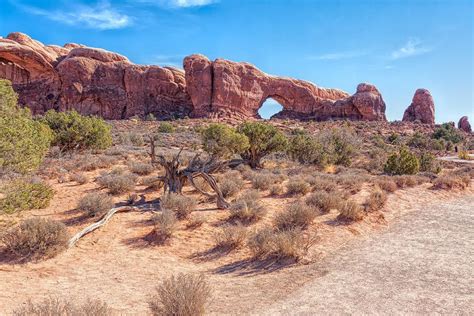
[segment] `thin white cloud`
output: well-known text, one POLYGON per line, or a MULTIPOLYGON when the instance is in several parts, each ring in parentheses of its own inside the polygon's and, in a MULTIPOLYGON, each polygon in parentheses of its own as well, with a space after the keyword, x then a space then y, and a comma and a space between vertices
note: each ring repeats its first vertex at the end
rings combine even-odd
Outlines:
POLYGON ((94 5, 75 5, 65 10, 51 10, 51 11, 28 5, 22 4, 16 1, 14 3, 25 11, 35 15, 43 16, 51 20, 60 22, 68 25, 79 26, 101 30, 118 29, 126 27, 132 24, 132 20, 128 15, 121 13, 110 5, 109 1, 102 1, 94 5))
POLYGON ((422 42, 418 39, 414 38, 410 38, 405 44, 405 45, 396 50, 391 53, 391 59, 395 60, 414 56, 422 55, 432 51, 432 48, 427 47, 422 45, 422 42))
POLYGON ((183 8, 200 7, 210 5, 219 2, 219 0, 130 0, 133 2, 138 2, 146 4, 155 5, 162 6, 160 7, 177 8, 183 8))
POLYGON ((313 56, 309 56, 309 58, 307 59, 314 60, 324 60, 328 61, 333 60, 338 60, 355 58, 360 57, 367 55, 367 53, 366 52, 354 51, 348 51, 344 52, 336 52, 319 55, 313 56))

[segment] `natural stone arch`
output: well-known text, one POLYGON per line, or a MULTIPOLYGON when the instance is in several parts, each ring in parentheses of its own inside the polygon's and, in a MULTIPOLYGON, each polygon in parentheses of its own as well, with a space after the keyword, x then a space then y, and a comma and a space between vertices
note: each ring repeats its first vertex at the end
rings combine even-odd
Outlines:
POLYGON ((272 111, 267 119, 271 119, 274 116, 283 111, 287 108, 288 101, 280 95, 273 94, 262 98, 257 109, 256 117, 263 118, 261 110, 265 110, 266 105, 273 102, 280 107, 277 111, 272 111))

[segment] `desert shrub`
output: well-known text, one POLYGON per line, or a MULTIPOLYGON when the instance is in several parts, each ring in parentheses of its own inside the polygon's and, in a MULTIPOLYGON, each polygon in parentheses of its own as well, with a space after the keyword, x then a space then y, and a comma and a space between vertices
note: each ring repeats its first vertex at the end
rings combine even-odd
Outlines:
POLYGON ((291 259, 298 260, 307 253, 308 250, 313 243, 313 241, 305 237, 300 228, 280 231, 275 231, 269 228, 263 228, 250 237, 248 242, 248 246, 254 257, 261 260, 266 259, 275 259, 279 260, 286 259, 291 259))
POLYGON ((158 176, 147 176, 149 177, 145 177, 141 178, 140 183, 148 188, 152 188, 157 190, 163 187, 163 183, 158 176))
POLYGON ((239 221, 243 223, 247 223, 254 222, 261 219, 265 215, 266 211, 265 207, 261 204, 258 192, 254 191, 247 191, 233 203, 231 205, 229 209, 230 213, 230 219, 239 221))
POLYGON ((421 133, 417 131, 408 139, 407 144, 408 146, 416 148, 424 149, 428 149, 429 147, 430 140, 428 136, 424 135, 421 133))
POLYGON ((286 184, 287 194, 291 196, 298 195, 304 195, 310 191, 310 185, 305 181, 301 179, 290 179, 288 183, 286 184))
POLYGON ((81 185, 85 184, 89 182, 89 178, 83 173, 74 173, 70 176, 70 180, 76 182, 81 185))
POLYGON ((307 182, 309 183, 312 188, 312 190, 323 190, 327 192, 332 192, 336 190, 337 186, 337 184, 335 180, 329 177, 315 176, 311 176, 306 178, 307 182))
POLYGON ((348 173, 350 174, 341 174, 336 178, 336 182, 351 193, 355 194, 361 190, 363 185, 364 180, 366 179, 363 175, 357 174, 352 174, 348 173))
POLYGON ((452 143, 456 144, 462 141, 463 139, 463 135, 455 128, 454 124, 446 123, 444 123, 434 131, 432 137, 436 139, 442 139, 448 142, 452 142, 452 143))
POLYGON ((199 227, 206 223, 208 219, 207 217, 201 214, 196 214, 198 215, 191 216, 188 218, 188 222, 186 226, 186 227, 190 229, 194 229, 199 227))
POLYGON ((60 147, 63 150, 67 150, 100 149, 106 149, 112 145, 111 126, 102 119, 97 117, 91 117, 83 116, 75 111, 61 112, 57 112, 53 110, 49 110, 40 121, 49 126, 53 131, 54 135, 53 144, 60 147))
POLYGON ((111 209, 114 205, 113 200, 107 194, 99 193, 89 193, 80 199, 76 208, 85 212, 90 216, 99 216, 104 214, 111 209))
POLYGON ((235 154, 244 152, 249 146, 249 142, 247 137, 239 133, 231 127, 224 124, 212 124, 202 131, 202 142, 205 151, 212 155, 223 158, 228 158, 235 154))
POLYGON ((37 169, 43 160, 49 148, 53 136, 52 132, 48 126, 32 119, 30 111, 17 106, 17 96, 12 87, 10 82, 6 80, 0 79, 0 168, 4 168, 16 172, 25 174, 37 169))
POLYGON ((419 159, 420 165, 420 171, 425 172, 431 172, 436 174, 440 172, 441 171, 441 167, 440 163, 436 160, 436 157, 432 154, 428 152, 424 152, 420 155, 419 159))
POLYGON ((25 210, 46 208, 49 204, 54 195, 54 191, 47 183, 40 182, 18 180, 11 183, 1 190, 6 194, 4 198, 0 200, 0 210, 6 213, 12 213, 25 210))
POLYGON ((157 237, 159 241, 163 242, 171 238, 174 233, 176 229, 177 223, 177 219, 175 214, 173 211, 165 209, 160 213, 155 215, 152 219, 154 223, 154 232, 157 237))
POLYGON ((418 159, 415 154, 411 153, 407 148, 403 147, 398 152, 392 153, 388 158, 385 164, 384 169, 385 173, 392 175, 416 174, 420 168, 420 164, 418 159))
POLYGON ((262 167, 261 159, 272 153, 285 150, 288 144, 288 140, 282 132, 275 127, 269 124, 261 122, 245 122, 238 127, 238 132, 248 137, 249 147, 240 155, 245 159, 249 161, 249 165, 253 168, 258 168, 262 167))
POLYGON ((255 189, 264 191, 269 189, 271 185, 277 182, 277 176, 269 172, 260 172, 253 174, 253 175, 251 179, 252 187, 255 189))
POLYGON ((69 237, 66 226, 62 223, 57 221, 37 217, 24 220, 19 226, 11 229, 0 237, 0 242, 6 251, 21 260, 34 260, 53 257, 66 248, 69 237))
POLYGON ((160 122, 158 129, 158 132, 161 133, 173 133, 175 130, 174 126, 171 123, 167 122, 160 122))
POLYGON ((387 140, 390 144, 394 144, 395 145, 400 143, 401 142, 400 139, 400 135, 396 133, 392 132, 387 138, 387 140))
POLYGON ((112 314, 112 311, 106 303, 99 300, 93 300, 89 299, 81 304, 68 300, 50 297, 40 302, 34 303, 31 300, 27 301, 25 305, 13 311, 13 316, 61 316, 65 315, 86 316, 107 316, 112 314))
POLYGON ((296 228, 305 228, 312 223, 317 214, 315 210, 307 205, 301 201, 296 201, 287 206, 287 208, 283 211, 279 212, 274 218, 274 223, 278 230, 290 230, 296 228))
POLYGON ((474 158, 473 158, 470 156, 468 151, 466 150, 460 150, 458 154, 458 158, 462 160, 473 160, 474 158))
POLYGON ((385 204, 387 200, 387 196, 385 192, 380 188, 376 187, 373 192, 372 191, 365 203, 365 208, 366 212, 370 212, 377 211, 384 207, 385 204))
POLYGON ((131 164, 130 162, 129 168, 131 172, 140 175, 148 175, 153 172, 154 169, 153 166, 147 163, 136 162, 132 162, 131 164))
POLYGON ((433 181, 433 183, 432 187, 435 189, 447 190, 456 189, 464 189, 469 186, 470 182, 470 178, 467 176, 452 174, 448 174, 439 177, 433 181))
POLYGON ((283 186, 280 184, 273 184, 270 188, 270 195, 273 196, 277 196, 283 194, 284 192, 283 186))
POLYGON ((419 183, 419 179, 417 176, 409 175, 400 175, 402 176, 397 176, 393 177, 393 179, 399 188, 403 188, 412 187, 416 186, 416 185, 421 183, 419 183))
POLYGON ((376 181, 376 185, 377 185, 383 190, 391 193, 396 191, 398 187, 396 182, 389 178, 384 178, 386 177, 379 179, 376 181))
POLYGON ((107 188, 111 194, 121 194, 126 193, 131 191, 135 188, 136 176, 126 173, 122 172, 124 171, 116 172, 113 171, 109 173, 101 176, 97 178, 97 182, 103 187, 107 188))
POLYGON ((313 193, 306 198, 305 203, 312 208, 323 213, 328 213, 330 210, 339 208, 341 204, 341 197, 337 194, 332 193, 328 193, 324 191, 318 191, 313 193))
POLYGON ((362 207, 358 204, 350 200, 345 202, 340 206, 340 212, 337 218, 337 219, 341 221, 345 221, 349 222, 362 220, 364 216, 364 212, 362 207))
POLYGON ((241 190, 244 184, 243 180, 239 177, 223 177, 219 182, 219 187, 224 197, 226 198, 234 196, 241 190))
POLYGON ((203 275, 181 274, 174 275, 164 280, 156 289, 156 293, 149 299, 149 305, 152 315, 157 316, 168 315, 191 316, 195 316, 204 315, 206 306, 211 294, 211 288, 207 281, 203 275))
POLYGON ((187 218, 192 212, 195 208, 197 203, 195 199, 191 197, 175 193, 168 193, 161 198, 160 202, 160 206, 162 210, 166 210, 175 211, 176 217, 180 220, 187 218))
POLYGON ((360 144, 360 141, 354 134, 351 130, 344 128, 340 128, 336 129, 325 130, 318 135, 318 141, 323 145, 323 149, 327 156, 327 162, 331 164, 348 166, 351 164, 353 156, 355 155, 360 144))
POLYGON ((154 114, 153 113, 149 113, 145 116, 144 120, 147 121, 156 121, 156 118, 154 114))
POLYGON ((380 149, 376 149, 374 150, 370 150, 368 153, 368 161, 363 167, 368 171, 372 173, 376 173, 381 172, 383 171, 384 165, 387 159, 387 155, 385 150, 380 149))
POLYGON ((325 152, 322 144, 318 142, 316 138, 310 136, 303 133, 301 133, 292 137, 288 147, 288 153, 291 158, 296 161, 303 164, 314 164, 318 165, 323 166, 327 163, 328 159, 327 153, 325 152))
POLYGON ((247 230, 241 225, 225 225, 221 230, 214 234, 215 248, 223 250, 230 250, 237 249, 243 246, 247 236, 247 230))
POLYGON ((193 181, 195 186, 202 191, 207 192, 211 191, 212 189, 208 182, 204 179, 201 177, 196 177, 198 178, 194 178, 193 181))

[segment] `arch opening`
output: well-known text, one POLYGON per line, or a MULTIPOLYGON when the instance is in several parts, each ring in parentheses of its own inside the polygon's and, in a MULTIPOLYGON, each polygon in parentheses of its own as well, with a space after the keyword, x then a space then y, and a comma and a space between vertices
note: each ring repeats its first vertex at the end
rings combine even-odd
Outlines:
POLYGON ((278 113, 282 111, 283 107, 278 101, 271 97, 268 97, 262 104, 258 110, 258 113, 262 119, 270 119, 273 115, 278 113))

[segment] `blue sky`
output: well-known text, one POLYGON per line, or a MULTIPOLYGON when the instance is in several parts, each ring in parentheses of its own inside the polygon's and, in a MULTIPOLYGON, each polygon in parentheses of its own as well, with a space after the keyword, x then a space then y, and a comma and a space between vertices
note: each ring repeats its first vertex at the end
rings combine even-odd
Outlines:
POLYGON ((60 44, 75 42, 119 52, 139 64, 180 65, 184 56, 194 53, 202 53, 213 59, 220 57, 232 60, 250 62, 269 74, 293 77, 310 81, 320 86, 339 88, 353 94, 359 82, 374 83, 382 93, 387 105, 387 115, 390 120, 400 120, 416 89, 425 88, 430 90, 436 102, 436 122, 457 121, 463 115, 469 115, 474 122, 473 79, 473 0, 360 0, 356 1, 320 0, 121 0, 77 1, 55 0, 0 0, 0 36, 15 31, 21 31, 47 44, 60 44))

